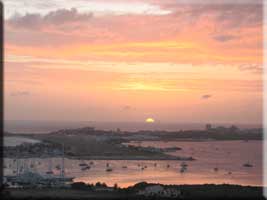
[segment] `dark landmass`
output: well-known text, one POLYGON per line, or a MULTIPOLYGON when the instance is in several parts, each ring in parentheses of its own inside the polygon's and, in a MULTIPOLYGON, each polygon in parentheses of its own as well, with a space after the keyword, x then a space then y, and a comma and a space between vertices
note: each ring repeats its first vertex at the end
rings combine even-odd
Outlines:
POLYGON ((162 141, 185 140, 194 140, 198 141, 207 140, 263 140, 263 128, 240 129, 234 125, 229 127, 225 127, 221 126, 213 128, 209 125, 206 125, 206 128, 202 130, 187 130, 171 131, 157 130, 153 131, 147 130, 143 130, 131 132, 127 131, 121 131, 120 129, 107 131, 105 130, 97 130, 92 127, 88 127, 73 129, 64 129, 53 132, 46 134, 20 134, 5 132, 5 136, 22 136, 32 136, 32 137, 40 135, 67 135, 71 136, 80 135, 88 135, 98 137, 102 136, 101 140, 108 140, 114 142, 119 142, 140 141, 144 141, 148 140, 153 141, 162 140, 162 141))
POLYGON ((176 132, 160 131, 149 131, 127 132, 123 132, 119 129, 115 131, 96 130, 92 127, 88 127, 75 129, 67 129, 61 130, 47 134, 19 134, 5 133, 5 136, 21 136, 42 141, 42 143, 32 144, 25 144, 14 147, 4 147, 4 157, 47 157, 53 155, 58 155, 62 148, 63 143, 65 147, 65 156, 71 158, 102 160, 174 160, 195 160, 191 157, 175 156, 166 154, 169 152, 180 150, 180 147, 163 149, 152 147, 137 147, 133 145, 125 145, 132 141, 203 141, 242 140, 246 141, 251 140, 263 140, 263 129, 248 129, 242 130, 234 126, 228 127, 219 127, 213 128, 208 124, 205 130, 197 130, 185 131, 181 130, 176 132))
POLYGON ((76 135, 93 135, 97 136, 102 135, 108 137, 112 137, 113 140, 124 140, 124 142, 127 142, 135 140, 145 141, 146 140, 159 140, 163 141, 184 140, 198 140, 196 141, 203 140, 263 140, 263 128, 245 129, 240 129, 233 125, 229 127, 225 127, 221 126, 213 128, 208 124, 205 129, 201 130, 190 130, 168 131, 161 130, 153 131, 145 130, 135 131, 137 132, 122 131, 118 128, 116 131, 112 131, 96 130, 92 127, 88 127, 76 129, 65 129, 50 133, 51 134, 76 135))
MULTIPOLYGON (((80 135, 103 136, 107 139, 112 139, 113 142, 127 142, 135 140, 139 141, 154 140, 170 141, 177 140, 191 140, 195 141, 208 140, 263 140, 263 128, 244 129, 240 129, 235 126, 225 127, 221 126, 213 128, 209 125, 207 125, 206 129, 200 130, 184 130, 174 131, 154 130, 156 131, 143 130, 131 132, 127 131, 121 131, 120 129, 107 131, 103 130, 97 130, 92 127, 87 127, 75 129, 64 129, 49 133, 50 134, 20 134, 5 132, 5 135, 15 135, 19 136, 21 135, 25 136, 48 135, 67 135, 71 136, 76 135, 80 135)), ((105 138, 102 139, 105 140, 105 138)))
POLYGON ((32 187, 20 189, 11 188, 2 190, 3 199, 204 199, 264 199, 263 194, 263 187, 257 187, 234 185, 229 185, 225 184, 219 185, 208 184, 204 185, 171 185, 151 184, 144 182, 125 188, 120 188, 116 185, 113 187, 109 187, 104 184, 98 183, 94 185, 86 184, 80 182, 71 184, 70 188, 36 188, 32 187))
MULTIPOLYGON (((66 157, 73 159, 82 159, 105 160, 189 160, 187 161, 194 160, 192 157, 181 157, 165 154, 164 150, 159 148, 155 148, 137 147, 129 145, 124 145, 120 142, 124 141, 120 139, 115 139, 112 137, 106 137, 102 135, 95 136, 89 135, 74 135, 52 134, 38 134, 34 135, 27 135, 28 138, 35 139, 42 141, 41 143, 37 143, 33 144, 29 143, 25 143, 17 146, 10 147, 4 147, 4 157, 14 158, 21 157, 19 158, 28 157, 50 157, 61 156, 62 148, 62 144, 64 144, 64 153, 66 157)), ((168 151, 169 149, 165 150, 168 151)))

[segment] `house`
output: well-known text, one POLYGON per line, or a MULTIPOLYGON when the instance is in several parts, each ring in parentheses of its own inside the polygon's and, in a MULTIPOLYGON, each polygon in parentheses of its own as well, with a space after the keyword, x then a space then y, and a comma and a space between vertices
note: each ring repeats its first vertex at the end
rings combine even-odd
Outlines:
POLYGON ((151 185, 153 186, 148 186, 144 189, 138 192, 138 195, 142 195, 148 197, 154 196, 159 197, 173 197, 173 198, 181 196, 181 191, 176 188, 166 188, 160 185, 151 185))
POLYGON ((114 191, 114 188, 113 187, 101 186, 96 186, 95 185, 94 190, 100 192, 104 192, 109 191, 110 192, 114 191))

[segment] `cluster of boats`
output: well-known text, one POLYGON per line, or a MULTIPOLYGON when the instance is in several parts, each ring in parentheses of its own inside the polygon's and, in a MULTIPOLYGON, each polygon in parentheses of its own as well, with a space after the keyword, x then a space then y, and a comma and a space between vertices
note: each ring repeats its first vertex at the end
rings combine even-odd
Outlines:
MULTIPOLYGON (((79 163, 79 168, 80 166, 81 171, 85 171, 90 170, 94 163, 95 162, 91 161, 88 163, 84 162, 86 161, 81 161, 83 162, 79 163)), ((188 165, 186 162, 182 162, 180 165, 180 173, 184 173, 187 171, 188 165)), ((46 171, 46 174, 49 175, 53 175, 54 173, 54 171, 52 169, 52 162, 50 158, 48 165, 48 171, 46 171)), ((13 170, 15 171, 12 173, 22 172, 25 167, 25 165, 23 165, 19 167, 17 165, 17 170, 13 170)), ((112 172, 113 170, 113 169, 107 161, 105 171, 108 172, 112 172)), ((141 169, 139 170, 144 170, 148 168, 148 167, 149 166, 138 163, 137 166, 141 169)), ((242 165, 242 166, 247 168, 251 168, 254 166, 249 162, 247 162, 242 165)), ((63 170, 62 167, 64 168, 64 162, 63 165, 57 165, 56 164, 55 169, 60 171, 63 170)), ((218 172, 220 168, 216 167, 212 169, 215 171, 213 172, 218 172)), ((30 170, 34 168, 34 164, 32 163, 28 166, 30 166, 30 170)), ((123 170, 129 168, 125 165, 122 166, 123 170)), ((159 166, 158 165, 156 162, 152 165, 155 167, 159 166)), ((39 160, 36 164, 36 161, 35 164, 39 165, 41 164, 39 160)), ((167 163, 166 168, 170 168, 170 165, 168 164, 167 163)), ((17 159, 14 159, 13 162, 18 162, 17 159)), ((4 168, 7 168, 6 164, 5 166, 4 164, 4 168)), ((228 172, 228 174, 232 174, 232 172, 228 172)), ((11 164, 9 164, 9 167, 11 167, 11 164)))
MULTIPOLYGON (((89 166, 87 163, 83 162, 78 165, 80 166, 82 171, 89 170, 93 164, 93 162, 91 161, 89 166)), ((188 165, 186 162, 182 162, 180 165, 180 173, 185 173, 187 171, 188 165)), ((109 172, 113 171, 113 170, 109 163, 106 163, 106 171, 109 172)), ((142 170, 144 170, 148 168, 148 166, 146 165, 142 165, 138 163, 137 166, 142 170)), ((243 167, 252 167, 254 166, 250 163, 248 162, 244 164, 243 163, 243 167)), ((219 169, 220 168, 216 167, 212 169, 216 172, 220 171, 219 170, 219 169)), ((129 168, 125 165, 123 165, 122 168, 124 169, 129 168)), ((157 163, 154 163, 153 167, 157 167, 157 163)), ((166 168, 170 168, 170 165, 168 164, 167 163, 166 168)), ((228 174, 232 174, 232 172, 228 172, 228 174)))
MULTIPOLYGON (((183 173, 187 170, 188 164, 184 162, 182 162, 180 166, 181 166, 180 171, 182 173, 183 173)), ((143 165, 138 164, 138 168, 139 166, 141 170, 146 170, 144 169, 148 168, 147 165, 141 166, 143 165)), ((171 167, 169 163, 168 165, 167 163, 166 168, 170 168, 171 167)), ((154 163, 154 167, 157 167, 157 163, 154 163)))
MULTIPOLYGON (((88 164, 84 161, 80 163, 79 166, 80 166, 82 171, 86 171, 91 169, 91 168, 94 164, 94 162, 92 161, 88 164)), ((113 171, 113 170, 108 162, 107 164, 106 162, 106 171, 109 172, 113 171)), ((123 166, 123 168, 127 168, 127 166, 123 166)))
MULTIPOLYGON (((93 161, 90 162, 90 164, 85 163, 87 162, 84 162, 84 161, 79 164, 79 167, 80 165, 82 171, 90 170, 92 165, 94 165, 93 161)), ((183 173, 187 170, 188 164, 187 165, 184 161, 180 166, 181 166, 180 172, 183 173)), ((109 172, 113 171, 113 169, 108 162, 107 164, 106 162, 106 171, 109 172)), ((142 165, 138 163, 137 166, 142 170, 144 170, 148 168, 148 166, 146 165, 142 165)), ((123 169, 127 169, 128 167, 125 165, 122 166, 123 169)), ((170 168, 170 165, 168 164, 167 163, 166 168, 170 168)), ((157 167, 157 163, 154 163, 154 167, 157 167)))

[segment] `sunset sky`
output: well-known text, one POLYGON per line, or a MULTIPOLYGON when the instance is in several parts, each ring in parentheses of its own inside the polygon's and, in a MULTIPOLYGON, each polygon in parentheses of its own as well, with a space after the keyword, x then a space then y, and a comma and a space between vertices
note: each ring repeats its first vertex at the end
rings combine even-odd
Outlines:
POLYGON ((262 109, 263 27, 263 13, 261 4, 252 4, 206 3, 199 4, 192 0, 190 4, 180 3, 186 1, 168 0, 77 0, 73 1, 63 0, 4 0, 5 12, 5 100, 5 119, 12 120, 78 120, 101 121, 144 121, 149 117, 161 122, 178 122, 262 123, 262 109))

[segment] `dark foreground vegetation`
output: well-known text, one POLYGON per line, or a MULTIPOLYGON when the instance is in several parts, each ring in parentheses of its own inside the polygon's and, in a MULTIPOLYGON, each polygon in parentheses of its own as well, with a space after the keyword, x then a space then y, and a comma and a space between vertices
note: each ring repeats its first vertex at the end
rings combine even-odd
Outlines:
POLYGON ((77 183, 73 183, 69 188, 27 188, 19 189, 11 188, 2 190, 3 199, 264 199, 263 194, 263 187, 257 187, 233 185, 170 185, 150 184, 143 182, 127 188, 118 188, 116 184, 114 187, 109 187, 104 184, 98 183, 95 185, 88 185, 81 182, 77 183), (152 188, 156 188, 156 193, 145 192, 152 188))

